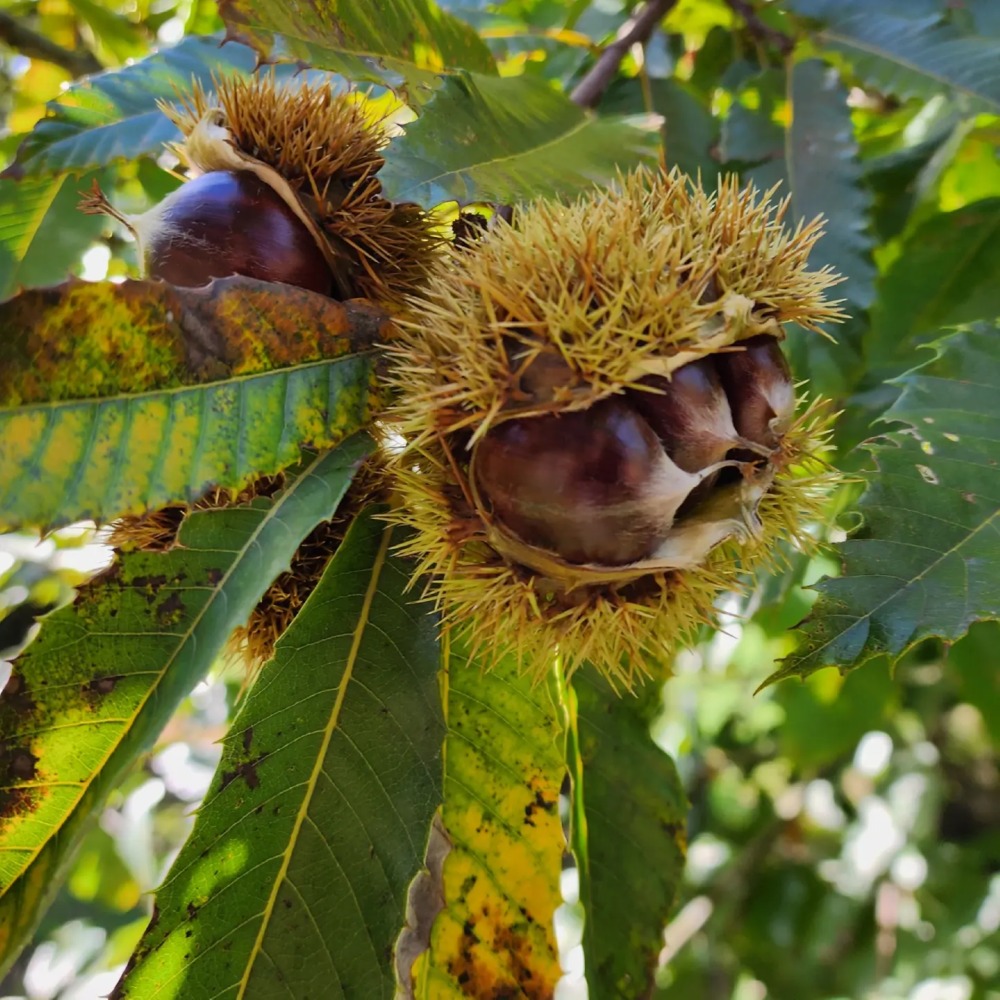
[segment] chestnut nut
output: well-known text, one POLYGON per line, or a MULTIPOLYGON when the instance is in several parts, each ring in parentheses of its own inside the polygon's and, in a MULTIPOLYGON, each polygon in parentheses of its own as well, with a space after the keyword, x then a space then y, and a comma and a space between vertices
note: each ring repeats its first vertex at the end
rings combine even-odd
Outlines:
POLYGON ((743 341, 743 349, 711 356, 683 365, 666 378, 655 376, 642 380, 647 389, 634 389, 594 404, 586 410, 510 419, 492 427, 475 447, 471 470, 479 494, 486 500, 494 518, 524 542, 555 553, 568 563, 622 566, 651 557, 670 531, 676 516, 703 500, 724 468, 751 461, 760 462, 779 446, 794 412, 794 389, 784 357, 774 337, 762 336, 743 341))
POLYGON ((248 171, 212 171, 186 182, 143 218, 155 216, 154 224, 139 230, 146 274, 181 286, 205 285, 212 279, 237 274, 266 281, 286 283, 326 294, 331 290, 331 272, 312 235, 283 200, 267 183, 248 171))

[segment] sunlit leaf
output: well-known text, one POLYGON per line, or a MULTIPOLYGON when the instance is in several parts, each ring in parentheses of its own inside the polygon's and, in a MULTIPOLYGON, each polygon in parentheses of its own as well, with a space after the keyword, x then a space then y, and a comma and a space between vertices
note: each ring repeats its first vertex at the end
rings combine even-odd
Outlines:
POLYGON ((57 101, 49 102, 47 113, 20 146, 15 163, 4 173, 14 177, 40 176, 107 165, 117 160, 160 155, 164 143, 179 138, 177 129, 157 108, 157 99, 176 99, 177 88, 188 89, 194 79, 210 87, 212 73, 250 72, 256 63, 252 50, 234 43, 220 47, 220 39, 209 37, 188 37, 172 48, 164 49, 131 65, 88 78, 68 88, 57 101))
POLYGON ((253 46, 268 61, 300 61, 314 67, 341 73, 354 80, 381 83, 404 91, 410 103, 421 104, 436 85, 438 71, 459 68, 488 73, 495 71, 488 48, 470 26, 440 8, 431 0, 383 0, 376 9, 362 0, 312 0, 302 3, 291 0, 221 0, 219 7, 228 29, 228 37, 253 46))
POLYGON ((563 749, 564 725, 553 687, 518 675, 516 665, 508 662, 486 673, 456 649, 446 661, 446 723, 443 828, 452 846, 444 861, 442 887, 443 906, 430 931, 430 948, 418 957, 413 968, 413 989, 416 1000, 446 1000, 475 996, 550 997, 560 975, 552 915, 561 902, 559 878, 565 844, 559 816, 559 793, 565 770, 563 749))
POLYGON ((1000 65, 995 38, 965 35, 943 21, 942 13, 916 9, 906 0, 898 0, 889 9, 861 0, 792 0, 790 6, 800 14, 822 20, 825 25, 815 34, 819 43, 846 55, 857 72, 871 86, 900 97, 930 99, 946 88, 965 97, 974 110, 1000 111, 1000 65))
POLYGON ((884 276, 869 338, 869 356, 877 362, 909 357, 915 339, 950 325, 1000 316, 1000 286, 996 277, 1000 270, 1000 197, 973 203, 957 211, 932 216, 908 234, 897 257, 884 276))
POLYGON ((76 212, 81 191, 87 191, 95 178, 93 174, 81 177, 64 175, 56 178, 29 179, 19 182, 9 179, 0 180, 0 302, 23 289, 57 284, 79 268, 82 253, 100 236, 104 223, 102 219, 76 212))
POLYGON ((178 547, 164 553, 137 552, 121 556, 119 563, 82 590, 75 604, 47 618, 40 635, 16 663, 0 704, 0 770, 0 969, 9 966, 59 882, 82 831, 131 763, 152 743, 180 701, 208 669, 235 627, 243 623, 272 580, 286 567, 301 540, 336 507, 371 442, 357 436, 291 475, 284 491, 271 500, 259 499, 247 506, 194 512, 181 524, 178 547))
POLYGON ((636 696, 613 691, 595 671, 586 668, 575 673, 572 683, 576 701, 576 761, 574 766, 572 844, 580 875, 580 899, 585 911, 584 940, 587 984, 592 997, 640 998, 649 996, 656 962, 663 945, 663 929, 680 887, 686 843, 686 797, 674 763, 651 739, 649 720, 658 706, 658 687, 636 696))
POLYGON ((802 626, 801 645, 769 680, 808 674, 824 666, 855 667, 882 653, 894 660, 925 637, 937 636, 950 641, 961 637, 974 621, 1000 618, 1000 471, 996 443, 1000 438, 1000 336, 996 327, 983 324, 940 341, 937 359, 895 381, 903 392, 884 420, 905 424, 871 446, 879 468, 867 476, 868 488, 858 507, 864 524, 854 536, 837 547, 844 564, 843 576, 817 584, 821 597, 802 626))
POLYGON ((25 294, 0 307, 0 524, 49 526, 88 517, 99 520, 197 498, 210 486, 236 488, 297 461, 304 446, 327 448, 367 423, 372 395, 372 346, 382 334, 386 316, 362 303, 342 304, 302 289, 232 277, 199 289, 178 289, 160 282, 134 281, 118 285, 73 283, 49 291, 25 294))
MULTIPOLYGON (((691 87, 673 78, 648 80, 653 110, 663 117, 665 163, 668 169, 674 166, 693 177, 701 173, 705 185, 711 187, 720 167, 711 154, 719 140, 719 122, 712 115, 707 105, 691 87)), ((618 81, 612 85, 600 106, 601 113, 639 114, 646 110, 642 82, 638 78, 618 81)))
POLYGON ((847 280, 834 291, 857 309, 868 309, 874 300, 875 267, 871 255, 874 240, 869 231, 870 194, 862 187, 862 172, 847 99, 849 93, 833 69, 817 59, 794 64, 789 77, 791 120, 786 141, 786 166, 792 203, 793 220, 809 220, 821 214, 825 219, 825 231, 810 256, 810 266, 817 267, 829 266, 847 280))
POLYGON ((448 77, 417 120, 407 125, 404 136, 390 144, 380 177, 388 197, 432 206, 448 200, 510 202, 543 195, 565 194, 612 181, 619 167, 625 169, 656 155, 659 142, 658 121, 647 116, 598 118, 580 108, 545 82, 531 77, 497 78, 466 74, 448 77))
POLYGON ((404 598, 409 570, 389 554, 395 530, 364 515, 354 525, 232 723, 219 768, 191 836, 157 894, 157 911, 114 998, 325 996, 393 998, 395 981, 390 954, 403 919, 407 888, 423 863, 426 832, 440 800, 440 754, 444 734, 437 678, 439 659, 435 618, 426 606, 404 598))

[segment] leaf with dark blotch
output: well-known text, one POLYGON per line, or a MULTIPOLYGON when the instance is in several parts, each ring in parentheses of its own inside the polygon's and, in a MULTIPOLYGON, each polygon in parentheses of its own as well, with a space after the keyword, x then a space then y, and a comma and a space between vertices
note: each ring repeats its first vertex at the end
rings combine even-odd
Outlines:
POLYGON ((299 460, 302 447, 328 448, 369 421, 372 398, 372 346, 386 333, 386 315, 362 302, 342 304, 302 289, 232 277, 198 290, 175 288, 159 282, 126 282, 120 285, 75 283, 25 294, 0 307, 0 523, 8 527, 27 525, 50 526, 89 517, 99 520, 193 499, 211 486, 238 489, 257 476, 270 475, 299 460))
POLYGON ((898 97, 929 100, 938 96, 944 87, 965 98, 972 110, 996 113, 1000 108, 1000 62, 995 38, 965 35, 943 21, 941 13, 915 9, 910 0, 896 0, 886 9, 884 4, 874 5, 866 0, 791 0, 791 7, 798 13, 825 22, 814 36, 820 44, 847 56, 856 72, 869 86, 898 97))
POLYGON ((152 744, 180 701, 206 672, 236 626, 243 624, 269 584, 287 566, 300 542, 318 523, 331 515, 371 445, 360 435, 297 471, 280 494, 239 507, 194 512, 181 523, 178 547, 165 553, 139 552, 122 555, 116 565, 82 589, 75 603, 45 619, 39 637, 17 661, 0 703, 0 917, 0 971, 10 965, 58 884, 84 829, 131 764, 152 744))
POLYGON ((461 68, 488 73, 496 72, 491 54, 474 29, 430 0, 384 0, 375 8, 362 0, 310 0, 304 3, 291 0, 221 0, 219 8, 228 30, 227 37, 253 46, 267 62, 292 61, 343 74, 351 79, 387 85, 405 92, 409 104, 420 105, 439 82, 437 75, 441 70, 461 68))
POLYGON ((159 156, 165 143, 180 138, 177 128, 157 109, 157 100, 176 100, 177 88, 188 89, 194 80, 211 87, 211 73, 250 72, 256 63, 252 50, 238 44, 221 46, 218 38, 193 36, 125 67, 93 76, 74 84, 47 105, 47 114, 20 145, 15 161, 4 173, 13 178, 50 175, 66 171, 88 169, 145 156, 159 156))
POLYGON ((619 168, 626 169, 656 156, 659 147, 658 116, 622 116, 596 117, 578 107, 543 80, 527 76, 497 78, 465 73, 448 77, 416 121, 406 126, 404 136, 390 144, 380 177, 388 197, 432 206, 448 200, 510 202, 548 195, 563 195, 613 181, 619 168))
POLYGON ((915 339, 950 325, 1000 317, 1000 281, 1000 199, 993 198, 972 203, 956 211, 932 216, 913 229, 904 240, 900 251, 883 278, 868 340, 868 354, 873 363, 898 361, 911 355, 915 339))
POLYGON ((8 179, 0 180, 0 303, 22 289, 42 287, 63 279, 77 267, 84 252, 101 234, 105 222, 97 217, 84 215, 75 210, 81 192, 90 187, 96 175, 23 180, 19 182, 8 179))
POLYGON ((114 998, 148 997, 167 981, 184 998, 284 996, 393 998, 395 985, 391 952, 403 919, 407 889, 423 864, 426 833, 441 797, 440 759, 444 730, 436 675, 440 660, 436 636, 437 620, 426 605, 409 601, 404 594, 410 570, 389 554, 397 530, 363 514, 351 529, 234 719, 219 767, 193 831, 157 894, 157 918, 148 929, 114 998))
POLYGON ((821 596, 803 625, 800 646, 768 681, 807 675, 827 665, 846 671, 882 653, 894 660, 924 638, 958 639, 974 621, 1000 619, 1000 417, 996 404, 1000 391, 1000 329, 984 323, 939 342, 937 359, 895 381, 903 392, 883 419, 904 424, 871 445, 878 469, 867 474, 867 489, 858 506, 864 526, 851 538, 836 547, 843 561, 843 576, 817 584, 821 596))
POLYGON ((452 847, 444 860, 441 882, 442 908, 431 926, 429 947, 413 963, 411 984, 415 1000, 461 1000, 470 996, 551 997, 560 974, 552 914, 561 903, 560 872, 565 845, 559 814, 559 794, 565 771, 563 746, 565 729, 554 686, 520 675, 514 662, 507 660, 486 672, 459 649, 445 653, 447 734, 445 744, 444 801, 440 821, 452 847))
POLYGON ((572 685, 576 703, 575 730, 572 738, 572 846, 579 870, 581 903, 585 911, 584 940, 588 989, 591 997, 641 998, 650 995, 657 958, 663 946, 663 930, 680 888, 685 857, 687 801, 674 763, 652 740, 648 724, 659 703, 658 686, 636 696, 613 691, 601 676, 587 666, 574 675, 572 685))

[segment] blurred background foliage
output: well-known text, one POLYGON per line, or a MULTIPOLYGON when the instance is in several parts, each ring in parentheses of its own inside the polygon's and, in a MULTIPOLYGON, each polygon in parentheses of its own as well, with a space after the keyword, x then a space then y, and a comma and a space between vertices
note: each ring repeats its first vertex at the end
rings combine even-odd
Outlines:
MULTIPOLYGON (((996 1000, 1000 997, 1000 624, 983 622, 950 648, 931 641, 915 648, 892 670, 877 660, 842 678, 834 669, 754 692, 793 643, 787 630, 805 615, 813 597, 805 585, 837 569, 828 559, 796 562, 794 585, 777 608, 766 597, 787 591, 777 581, 765 582, 748 602, 730 605, 725 628, 679 659, 653 733, 679 763, 690 796, 689 857, 683 898, 666 931, 655 996, 667 1000, 996 1000)), ((855 304, 836 359, 810 358, 811 378, 844 405, 841 446, 864 440, 896 392, 883 381, 918 360, 909 339, 905 364, 894 354, 900 325, 930 338, 942 325, 991 312, 981 299, 996 297, 1000 216, 1000 114, 960 91, 884 93, 858 82, 847 94, 878 277, 877 294, 855 304), (981 298, 971 315, 967 296, 924 294, 924 286, 964 282, 981 298), (953 261, 954 274, 940 275, 943 259, 953 261)), ((193 811, 208 786, 242 678, 220 667, 187 701, 153 752, 134 771, 99 818, 35 941, 0 986, 0 997, 89 1000, 109 992, 149 918, 150 896, 191 827, 193 811)), ((711 175, 722 162, 765 185, 780 177, 788 101, 783 61, 789 12, 822 13, 823 2, 680 0, 646 46, 627 55, 599 110, 619 112, 659 111, 668 120, 668 157, 689 172, 711 175)), ((0 0, 0 165, 9 165, 20 142, 73 79, 223 28, 213 0, 0 0)), ((530 74, 569 90, 631 13, 618 1, 512 0, 446 5, 480 30, 504 75, 530 74)), ((70 599, 73 586, 109 558, 90 528, 62 530, 40 544, 22 535, 0 537, 0 668, 31 632, 33 619, 70 599)), ((36 256, 54 270, 65 255, 74 272, 95 280, 135 272, 133 246, 113 227, 70 211, 86 177, 54 194, 66 203, 34 236, 36 256)), ((908 16, 944 16, 953 31, 1000 42, 1000 5, 994 0, 909 0, 908 16)), ((122 164, 111 181, 117 205, 136 211, 159 199, 176 183, 167 156, 122 164)), ((10 238, 14 206, 31 192, 0 179, 0 243, 10 238)), ((221 56, 247 69, 254 62, 250 52, 228 45, 221 56)), ((831 45, 824 57, 841 62, 850 80, 852 52, 831 45)), ((570 951, 565 996, 580 995, 570 951)), ((876 20, 885 3, 866 5, 876 20)))

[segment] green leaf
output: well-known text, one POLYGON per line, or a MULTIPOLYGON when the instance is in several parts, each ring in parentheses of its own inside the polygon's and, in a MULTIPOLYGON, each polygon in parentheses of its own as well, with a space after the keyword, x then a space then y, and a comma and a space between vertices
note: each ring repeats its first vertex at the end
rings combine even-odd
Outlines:
POLYGON ((565 194, 612 181, 619 167, 625 169, 657 154, 659 139, 655 121, 646 116, 599 118, 587 113, 542 80, 530 77, 495 78, 469 74, 449 76, 416 121, 406 126, 404 137, 393 142, 385 153, 386 163, 380 175, 387 197, 432 206, 449 200, 513 202, 540 196, 565 194))
POLYGON ((220 0, 219 8, 227 27, 227 37, 255 47, 265 61, 300 61, 314 67, 341 73, 353 80, 384 84, 404 92, 410 104, 420 105, 437 84, 437 74, 442 70, 461 68, 487 73, 496 72, 489 50, 472 27, 438 7, 432 0, 382 0, 376 9, 362 0, 316 0, 305 4, 287 0, 220 0))
POLYGON ((486 673, 457 648, 445 653, 447 726, 442 824, 450 845, 435 896, 438 912, 429 933, 429 948, 417 957, 412 970, 413 996, 419 1000, 457 1000, 472 996, 551 997, 560 973, 552 916, 561 902, 559 880, 565 843, 559 815, 559 794, 565 772, 563 719, 553 684, 535 683, 508 660, 486 673))
POLYGON ((953 641, 963 635, 973 622, 1000 618, 1000 475, 996 443, 1000 438, 1000 415, 996 404, 1000 388, 1000 340, 997 327, 983 324, 940 341, 936 360, 894 381, 903 391, 883 419, 908 425, 871 446, 879 468, 867 476, 868 487, 858 507, 865 524, 855 536, 837 546, 845 568, 841 578, 825 580, 815 586, 821 596, 803 625, 800 646, 768 681, 807 675, 827 665, 849 670, 882 653, 894 661, 921 640, 934 636, 953 641))
MULTIPOLYGON (((653 110, 663 117, 664 143, 667 169, 675 166, 692 177, 702 174, 704 183, 710 187, 719 167, 711 154, 719 139, 719 124, 707 105, 691 87, 674 78, 649 80, 653 110)), ((599 107, 603 114, 641 114, 645 109, 641 82, 637 79, 627 79, 614 82, 599 107)))
POLYGON ((3 174, 12 177, 47 176, 65 171, 87 169, 107 165, 119 160, 159 155, 165 142, 180 138, 177 128, 157 109, 157 99, 176 99, 176 88, 189 89, 193 79, 211 87, 211 73, 251 72, 256 62, 252 50, 236 44, 221 47, 217 37, 187 37, 173 48, 165 49, 124 68, 93 76, 69 87, 58 99, 47 104, 48 113, 20 145, 15 161, 3 174))
POLYGON ((825 232, 810 255, 810 267, 829 266, 847 280, 835 291, 857 309, 869 309, 875 297, 875 268, 871 256, 873 240, 869 231, 870 195, 862 185, 862 169, 847 99, 849 94, 834 70, 817 59, 793 64, 788 81, 792 116, 786 139, 786 166, 792 203, 793 220, 810 220, 820 214, 826 219, 825 232))
POLYGON ((792 0, 791 7, 800 14, 822 20, 826 25, 814 35, 820 43, 847 56, 857 72, 869 85, 899 97, 929 100, 946 88, 965 97, 973 110, 1000 111, 1000 62, 997 58, 996 39, 964 35, 943 21, 940 14, 907 9, 905 4, 888 11, 863 0, 792 0))
POLYGON ((1000 197, 972 203, 954 212, 935 215, 920 224, 908 234, 898 255, 883 278, 869 338, 869 355, 875 364, 904 358, 911 352, 915 338, 951 325, 1000 316, 1000 289, 996 277, 1000 270, 1000 197))
MULTIPOLYGON (((792 65, 787 72, 771 68, 745 81, 724 125, 722 146, 725 157, 749 165, 743 176, 765 189, 780 182, 779 193, 790 196, 789 223, 808 222, 821 214, 826 220, 826 232, 810 254, 810 267, 830 266, 847 280, 834 291, 847 300, 847 310, 856 314, 872 306, 876 271, 870 255, 874 242, 869 232, 872 197, 862 185, 863 174, 845 89, 834 71, 816 59, 792 65)), ((844 392, 855 380, 860 368, 860 342, 865 326, 858 319, 831 330, 835 342, 795 328, 790 329, 788 344, 796 372, 808 376, 814 388, 830 394, 844 392)))
POLYGON ((75 210, 81 193, 89 189, 97 175, 33 179, 18 182, 10 179, 0 179, 0 302, 24 288, 36 288, 59 283, 79 267, 82 254, 101 234, 105 221, 97 217, 84 215, 75 210))
POLYGON ((244 623, 272 580, 286 567, 302 539, 336 508, 356 469, 371 447, 369 439, 359 435, 301 469, 275 499, 259 499, 244 507, 193 512, 181 524, 177 547, 165 553, 138 552, 122 555, 118 564, 84 588, 74 604, 46 618, 39 637, 17 661, 0 706, 0 730, 4 735, 0 763, 0 969, 8 967, 58 884, 86 825, 138 755, 153 742, 177 705, 207 670, 234 628, 244 623))
POLYGON ((113 997, 203 998, 288 996, 393 998, 395 985, 391 954, 403 917, 408 886, 423 865, 425 835, 441 797, 440 758, 444 729, 436 675, 440 662, 434 614, 404 596, 410 570, 388 554, 396 531, 365 514, 355 522, 320 581, 285 634, 233 722, 216 775, 193 832, 157 894, 157 913, 113 997))
POLYGON ((872 197, 863 184, 863 172, 847 99, 848 95, 835 70, 815 59, 793 64, 788 75, 788 95, 792 119, 785 136, 785 167, 791 199, 791 221, 808 221, 821 214, 826 221, 824 234, 810 253, 810 267, 830 267, 846 280, 834 290, 834 295, 844 299, 852 320, 830 331, 835 341, 794 330, 789 337, 789 351, 796 370, 808 374, 815 389, 829 393, 842 392, 860 372, 860 343, 867 324, 857 315, 871 307, 875 299, 876 269, 871 256, 874 243, 870 230, 872 197))
POLYGON ((663 945, 663 930, 681 884, 685 854, 687 800, 674 763, 652 740, 648 724, 659 703, 659 687, 653 685, 638 697, 613 691, 604 679, 589 667, 575 673, 572 684, 576 705, 572 843, 580 875, 580 899, 585 911, 584 943, 586 977, 592 999, 648 997, 657 960, 663 945))
POLYGON ((98 520, 195 499, 210 486, 235 489, 298 461, 303 447, 328 448, 371 420, 373 362, 370 349, 381 333, 386 316, 362 303, 343 304, 298 288, 231 277, 199 289, 178 289, 160 282, 126 282, 120 285, 73 283, 48 291, 23 295, 0 308, 0 523, 8 526, 61 524, 88 517, 98 520))
POLYGON ((722 161, 740 164, 756 164, 779 163, 777 178, 757 180, 766 187, 778 180, 785 180, 779 164, 785 154, 785 128, 782 120, 786 118, 784 103, 787 99, 787 75, 786 70, 771 68, 752 75, 742 82, 733 95, 734 100, 722 125, 720 147, 722 161))

